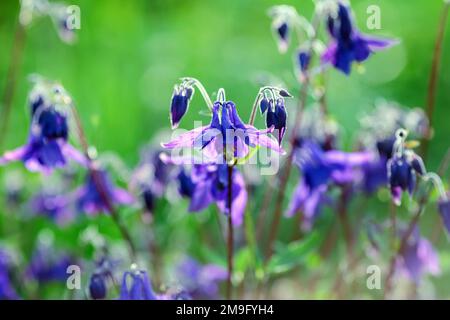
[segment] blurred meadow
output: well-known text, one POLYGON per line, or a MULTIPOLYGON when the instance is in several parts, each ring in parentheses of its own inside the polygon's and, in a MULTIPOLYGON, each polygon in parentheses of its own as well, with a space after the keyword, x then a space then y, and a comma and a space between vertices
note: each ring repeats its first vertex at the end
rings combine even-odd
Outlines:
MULTIPOLYGON (((27 99, 31 86, 27 76, 36 73, 61 82, 73 98, 80 115, 90 145, 95 146, 99 154, 115 154, 130 171, 139 164, 141 148, 150 143, 160 145, 161 130, 170 133, 169 110, 173 87, 180 77, 191 76, 202 81, 210 95, 222 87, 227 89, 227 97, 235 102, 242 118, 247 119, 259 88, 268 79, 277 78, 296 98, 287 102, 287 112, 293 115, 300 88, 293 69, 294 46, 284 56, 278 52, 267 12, 272 5, 286 4, 294 6, 300 14, 310 17, 313 9, 312 0, 237 0, 193 1, 162 0, 104 1, 70 0, 81 8, 81 29, 77 31, 77 41, 70 46, 61 42, 50 19, 40 19, 27 28, 25 49, 18 76, 6 138, 1 153, 21 145, 27 140, 29 119, 27 99)), ((409 107, 425 107, 431 59, 443 1, 414 0, 360 0, 351 2, 361 32, 401 39, 401 44, 374 56, 349 76, 331 69, 327 73, 327 102, 330 115, 339 124, 340 136, 338 146, 350 152, 360 126, 359 118, 374 109, 375 101, 382 98, 409 107), (365 23, 367 7, 373 3, 381 8, 381 30, 368 30, 365 23)), ((68 252, 82 262, 82 290, 71 294, 63 284, 26 284, 17 290, 22 298, 84 298, 97 253, 88 235, 98 231, 118 256, 123 254, 124 246, 119 232, 109 216, 81 217, 69 225, 60 226, 45 218, 29 216, 26 202, 40 185, 53 183, 54 177, 27 172, 21 162, 0 167, 0 245, 14 250, 17 269, 26 268, 39 237, 50 233, 58 250, 68 252), (7 204, 7 190, 12 178, 23 181, 23 204, 14 208, 7 204)), ((330 298, 382 298, 381 291, 366 289, 366 264, 362 263, 349 282, 336 283, 336 274, 345 259, 345 246, 340 233, 331 254, 324 260, 318 252, 321 242, 337 223, 333 210, 327 208, 310 235, 303 235, 308 245, 299 248, 299 258, 280 257, 288 260, 286 270, 275 271, 272 278, 262 283, 270 289, 267 293, 249 279, 258 278, 258 266, 245 243, 245 227, 236 228, 234 296, 238 298, 268 297, 277 299, 330 298)), ((201 213, 187 214, 188 201, 159 199, 151 224, 141 223, 141 208, 134 206, 120 208, 119 213, 142 252, 138 264, 149 271, 156 291, 175 281, 173 269, 179 258, 186 254, 202 262, 226 266, 226 251, 217 222, 217 209, 213 206, 201 213), (156 243, 156 254, 148 243, 156 243)), ((450 126, 450 73, 446 72, 450 65, 450 39, 447 33, 444 42, 433 124, 434 130, 426 163, 428 170, 436 171, 449 146, 450 126)), ((443 232, 434 244, 439 254, 441 275, 426 277, 414 297, 450 299, 450 244, 443 232)), ((0 2, 0 90, 4 88, 20 6, 18 1, 4 0, 0 2)), ((359 210, 359 201, 353 201, 351 219, 356 229, 361 216, 377 219, 389 218, 390 201, 386 190, 370 200, 366 210, 359 210)), ((278 245, 287 245, 298 228, 298 219, 282 217, 278 245)), ((247 205, 247 212, 257 222, 265 188, 256 188, 247 205)), ((181 128, 190 129, 204 103, 197 94, 181 124, 181 128)), ((438 215, 434 204, 429 206, 420 222, 423 234, 431 235, 438 215)), ((287 193, 291 194, 298 179, 297 170, 293 170, 287 193)), ((260 129, 266 125, 258 112, 255 125, 260 129)), ((84 173, 76 173, 74 185, 83 183, 84 173)), ((398 214, 406 220, 410 214, 400 207, 398 214)), ((365 230, 361 230, 361 243, 366 242, 365 230)), ((128 182, 121 178, 120 185, 124 188, 128 182)), ((446 184, 449 177, 447 172, 442 178, 446 184)), ((266 224, 267 229, 272 218, 269 214, 266 224)))

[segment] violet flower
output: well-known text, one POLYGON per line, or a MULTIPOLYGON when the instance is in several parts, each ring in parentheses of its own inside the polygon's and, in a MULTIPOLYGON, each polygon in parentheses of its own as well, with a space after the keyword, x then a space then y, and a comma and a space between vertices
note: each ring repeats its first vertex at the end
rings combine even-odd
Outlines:
POLYGON ((68 159, 72 159, 84 165, 87 165, 86 157, 81 153, 68 143, 69 130, 66 115, 59 111, 54 106, 41 106, 33 112, 33 119, 27 144, 12 151, 6 152, 0 159, 0 166, 13 161, 22 161, 28 170, 33 171, 39 171, 47 173, 51 172, 55 168, 62 167, 66 165, 68 159))
POLYGON ((177 128, 182 118, 186 113, 188 109, 189 105, 194 93, 194 87, 187 85, 181 85, 179 86, 175 86, 171 101, 170 116, 171 124, 173 129, 177 128))
POLYGON ((369 152, 358 152, 348 153, 336 150, 324 151, 315 143, 310 141, 304 141, 298 150, 294 162, 299 168, 302 174, 302 179, 295 190, 288 208, 287 215, 291 216, 301 210, 304 216, 303 225, 303 229, 310 229, 321 210, 322 206, 331 202, 326 195, 328 188, 331 183, 341 185, 353 182, 357 177, 355 170, 362 167, 373 159, 374 155, 369 152))
POLYGON ((231 101, 221 102, 218 101, 214 103, 212 110, 212 119, 210 125, 199 127, 182 134, 168 143, 163 143, 162 146, 167 149, 196 148, 200 149, 207 158, 216 163, 222 163, 225 156, 229 162, 229 157, 236 158, 244 158, 249 154, 250 148, 254 148, 260 146, 269 148, 281 153, 285 153, 275 141, 266 135, 273 131, 273 127, 266 130, 258 130, 253 126, 244 124, 238 115, 235 104, 231 101))
POLYGON ((331 40, 326 50, 322 56, 322 63, 332 63, 335 68, 348 75, 351 71, 351 66, 353 62, 361 63, 369 58, 374 52, 385 49, 397 44, 397 40, 384 39, 363 34, 355 27, 351 13, 351 9, 339 1, 336 17, 330 15, 327 20, 327 24, 328 30, 331 40))
POLYGON ((450 202, 448 198, 449 197, 446 197, 440 200, 438 205, 439 211, 443 221, 445 227, 448 233, 450 233, 450 202))
MULTIPOLYGON (((187 176, 183 169, 178 176, 179 186, 180 195, 190 198, 189 212, 198 212, 203 210, 208 207, 211 203, 215 203, 222 213, 228 214, 228 168, 226 164, 216 165, 213 164, 209 165, 193 165, 190 176, 187 176)), ((238 226, 242 224, 247 200, 247 192, 243 176, 235 166, 233 172, 232 197, 232 220, 234 225, 238 226)))
POLYGON ((13 286, 11 279, 12 263, 11 258, 8 252, 0 248, 0 300, 15 300, 19 298, 13 286))
POLYGON ((153 291, 151 283, 146 271, 140 270, 131 270, 131 271, 124 272, 120 289, 120 300, 158 300, 158 297, 153 291))
POLYGON ((65 224, 73 218, 73 212, 69 206, 70 202, 69 198, 63 195, 51 194, 44 192, 40 192, 31 199, 30 204, 32 212, 37 215, 42 215, 46 216, 52 220, 59 224, 65 224))
POLYGON ((26 272, 27 277, 35 280, 40 283, 55 282, 64 282, 68 279, 67 268, 71 265, 76 264, 76 260, 67 255, 55 252, 53 247, 40 243, 32 255, 30 263, 26 272))
MULTIPOLYGON (((432 275, 436 275, 440 274, 440 268, 438 254, 428 240, 420 236, 419 230, 417 227, 413 232, 400 256, 397 260, 397 268, 409 278, 415 282, 419 283, 424 274, 428 273, 432 275)), ((402 231, 401 233, 406 231, 402 231)))
POLYGON ((193 299, 218 299, 219 288, 219 284, 227 279, 227 272, 225 268, 212 264, 202 265, 197 261, 187 257, 177 268, 177 274, 180 280, 181 285, 193 299))
POLYGON ((96 169, 97 171, 98 183, 105 188, 103 191, 105 195, 100 192, 92 173, 88 173, 85 185, 76 191, 77 206, 80 211, 90 214, 95 214, 109 209, 105 203, 105 199, 102 197, 107 196, 111 200, 113 204, 131 204, 134 200, 133 196, 126 190, 116 187, 111 181, 107 172, 103 170, 96 169))

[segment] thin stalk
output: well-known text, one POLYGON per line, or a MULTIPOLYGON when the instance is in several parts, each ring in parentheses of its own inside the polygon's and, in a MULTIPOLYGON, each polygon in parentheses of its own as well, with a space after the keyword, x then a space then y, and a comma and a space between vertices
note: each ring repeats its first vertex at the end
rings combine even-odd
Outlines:
POLYGON ((72 113, 74 117, 81 146, 86 157, 88 161, 88 168, 91 175, 96 188, 99 193, 100 197, 111 217, 113 221, 116 225, 129 248, 129 252, 131 260, 134 261, 136 260, 136 248, 128 231, 121 221, 119 215, 114 206, 105 186, 98 170, 94 167, 93 162, 89 154, 89 148, 80 117, 74 104, 72 102, 71 107, 72 113))
POLYGON ((392 288, 392 278, 394 274, 395 270, 396 262, 398 258, 402 253, 405 249, 409 239, 415 228, 419 220, 419 219, 423 212, 427 203, 429 192, 425 192, 421 199, 420 199, 418 208, 415 214, 411 220, 406 231, 401 239, 400 245, 398 250, 391 258, 389 267, 385 283, 384 298, 388 297, 389 294, 392 288))
POLYGON ((433 118, 435 107, 437 84, 439 77, 442 53, 442 46, 449 12, 450 6, 450 1, 444 1, 444 6, 442 11, 435 44, 432 61, 431 71, 430 71, 428 88, 427 97, 426 110, 426 114, 429 120, 429 125, 427 129, 427 133, 423 142, 422 147, 422 155, 424 160, 426 160, 433 122, 433 118))
MULTIPOLYGON (((308 94, 308 90, 311 78, 310 78, 308 67, 304 71, 304 83, 300 90, 299 101, 295 114, 294 125, 291 131, 290 142, 290 149, 285 168, 281 178, 275 204, 274 217, 269 234, 268 242, 266 252, 266 261, 269 260, 273 252, 273 245, 277 235, 282 213, 283 202, 288 181, 292 167, 293 157, 294 159, 295 145, 298 131, 300 127, 303 114, 307 102, 308 94)), ((313 24, 315 32, 311 40, 311 45, 308 53, 311 58, 314 52, 313 47, 313 43, 317 37, 317 31, 320 20, 315 15, 313 24)))
POLYGON ((353 238, 351 229, 350 224, 348 218, 348 208, 347 204, 348 200, 348 189, 344 186, 342 189, 338 207, 338 215, 341 223, 345 241, 347 253, 349 261, 352 261, 353 257, 353 238))
POLYGON ((226 300, 230 300, 232 296, 232 284, 233 262, 233 250, 234 238, 233 234, 232 213, 232 184, 233 166, 229 165, 228 168, 228 195, 227 193, 228 200, 228 239, 227 244, 228 252, 227 256, 228 268, 227 282, 226 293, 226 300))
POLYGON ((12 49, 11 56, 11 61, 8 68, 7 77, 5 87, 3 94, 2 103, 2 109, 0 121, 0 149, 2 149, 5 139, 8 128, 9 120, 12 107, 12 104, 17 83, 17 78, 19 71, 25 44, 25 40, 26 36, 25 29, 18 20, 16 27, 12 49))

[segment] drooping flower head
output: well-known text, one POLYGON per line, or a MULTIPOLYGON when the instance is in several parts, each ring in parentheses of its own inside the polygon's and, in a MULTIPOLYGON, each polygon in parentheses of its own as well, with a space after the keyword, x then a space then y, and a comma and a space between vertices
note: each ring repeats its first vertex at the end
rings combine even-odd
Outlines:
POLYGON ((114 269, 117 265, 117 261, 112 261, 108 256, 104 256, 96 263, 96 267, 89 280, 89 291, 91 299, 98 300, 105 299, 108 293, 109 282, 114 279, 113 273, 114 269))
POLYGON ((225 268, 212 264, 203 265, 191 258, 186 258, 181 264, 177 266, 177 274, 181 285, 193 299, 218 299, 219 287, 220 283, 226 280, 227 276, 227 272, 225 268))
POLYGON ((396 134, 396 141, 394 147, 394 153, 392 158, 387 163, 389 185, 393 201, 397 205, 401 205, 401 198, 404 191, 408 192, 411 197, 415 188, 417 179, 416 175, 424 176, 426 173, 425 167, 421 158, 411 150, 405 148, 405 142, 407 135, 407 130, 399 129, 396 134))
POLYGON ((85 185, 79 188, 76 192, 76 202, 79 211, 91 214, 95 214, 101 212, 108 212, 109 208, 108 205, 108 201, 111 201, 110 205, 119 204, 123 205, 130 204, 134 201, 133 196, 127 191, 114 185, 106 171, 101 169, 94 169, 87 174, 85 185))
POLYGON ((358 179, 357 169, 360 169, 363 165, 372 160, 374 155, 369 152, 358 152, 348 153, 336 150, 324 151, 315 143, 310 141, 304 141, 298 150, 294 161, 299 168, 302 175, 301 181, 295 190, 290 203, 287 213, 288 216, 292 216, 299 211, 303 211, 303 228, 307 229, 311 228, 312 224, 320 212, 322 205, 330 203, 330 199, 326 196, 326 192, 331 184, 342 185, 354 182, 358 179))
POLYGON ((351 67, 354 62, 360 63, 368 59, 374 52, 388 48, 396 44, 398 41, 369 36, 361 33, 356 27, 352 17, 351 8, 342 1, 338 1, 336 9, 329 13, 327 20, 327 28, 331 39, 327 49, 322 56, 322 63, 331 63, 337 69, 348 75, 351 71, 351 67))
POLYGON ((67 196, 60 194, 52 193, 48 193, 44 191, 37 194, 32 198, 30 202, 30 206, 32 211, 35 215, 42 215, 47 217, 59 224, 65 224, 73 218, 73 212, 70 207, 70 200, 67 196))
POLYGON ((177 128, 182 118, 186 113, 188 109, 190 101, 193 97, 194 92, 194 88, 187 83, 183 83, 175 86, 171 101, 170 116, 171 124, 173 129, 177 128))
POLYGON ((67 112, 71 99, 65 91, 59 84, 42 79, 36 79, 36 84, 31 92, 29 102, 32 119, 31 123, 29 136, 27 144, 12 151, 6 152, 0 159, 0 165, 6 164, 12 161, 23 161, 28 170, 32 171, 51 172, 53 169, 65 166, 70 158, 83 165, 87 164, 85 156, 68 143, 68 139, 69 135, 68 116, 67 112))

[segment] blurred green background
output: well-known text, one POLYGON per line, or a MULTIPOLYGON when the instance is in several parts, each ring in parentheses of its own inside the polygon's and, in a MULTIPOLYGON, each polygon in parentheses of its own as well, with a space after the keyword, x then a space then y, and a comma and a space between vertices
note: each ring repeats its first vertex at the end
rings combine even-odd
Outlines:
MULTIPOLYGON (((292 67, 292 49, 285 55, 279 55, 270 29, 271 21, 267 14, 269 6, 281 4, 291 4, 307 17, 311 15, 312 1, 239 0, 191 1, 162 0, 140 1, 109 1, 71 0, 71 4, 79 5, 81 9, 81 28, 78 32, 78 41, 72 45, 62 44, 49 18, 41 19, 27 29, 26 45, 17 85, 5 148, 11 149, 25 142, 28 132, 28 114, 26 100, 30 85, 26 76, 35 72, 51 79, 59 80, 73 96, 79 109, 89 141, 101 152, 114 151, 131 167, 137 165, 140 147, 149 142, 160 129, 169 129, 169 107, 173 86, 182 75, 199 78, 211 94, 221 87, 226 89, 228 98, 235 101, 243 118, 247 118, 259 86, 257 80, 262 75, 272 75, 284 81, 290 91, 296 95, 298 90, 292 67)), ((354 72, 348 77, 330 69, 327 98, 330 112, 341 125, 345 144, 349 144, 359 127, 358 116, 372 109, 374 101, 380 97, 413 107, 424 107, 433 48, 442 1, 416 0, 363 0, 352 2, 358 24, 362 31, 401 39, 401 45, 372 57, 365 65, 365 73, 354 72), (366 8, 372 4, 380 5, 382 30, 370 31, 365 26, 366 8)), ((435 135, 430 145, 427 167, 434 171, 449 146, 450 74, 446 71, 450 64, 450 40, 448 35, 444 42, 442 64, 434 121, 435 135)), ((18 1, 4 0, 0 2, 0 88, 4 88, 19 7, 18 1)), ((70 229, 70 234, 60 234, 68 246, 85 225, 70 229)), ((196 112, 189 112, 180 127, 190 129, 194 119, 199 119, 196 112)), ((192 237, 199 228, 193 219, 185 222, 192 237)), ((116 232, 108 218, 99 217, 99 225, 116 232)), ((201 110, 202 99, 193 99, 191 110, 201 110)), ((263 120, 258 115, 256 123, 263 124, 263 120)), ((36 233, 41 225, 31 227, 36 233)), ((442 290, 448 296, 443 283, 442 290)))

